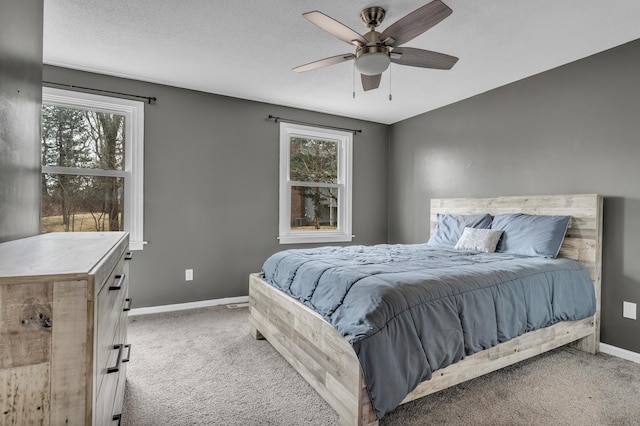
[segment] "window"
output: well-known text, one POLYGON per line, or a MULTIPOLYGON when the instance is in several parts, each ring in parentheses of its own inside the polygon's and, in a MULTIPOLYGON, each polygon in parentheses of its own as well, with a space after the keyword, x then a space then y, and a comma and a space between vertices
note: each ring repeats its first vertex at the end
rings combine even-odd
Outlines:
POLYGON ((130 248, 135 251, 143 249, 143 170, 144 106, 142 102, 44 87, 43 92, 42 121, 42 191, 41 232, 124 231, 130 232, 130 248))
POLYGON ((343 242, 352 240, 351 229, 352 221, 351 214, 352 134, 347 132, 317 128, 280 122, 280 212, 279 239, 281 244, 296 243, 343 242))

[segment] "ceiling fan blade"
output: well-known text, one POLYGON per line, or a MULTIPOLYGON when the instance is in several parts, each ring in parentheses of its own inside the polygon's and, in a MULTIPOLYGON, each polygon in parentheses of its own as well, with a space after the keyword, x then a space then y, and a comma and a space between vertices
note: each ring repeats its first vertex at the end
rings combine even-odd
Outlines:
POLYGON ((452 68, 458 60, 458 58, 447 54, 409 47, 400 47, 398 48, 394 48, 390 55, 391 59, 391 62, 399 64, 418 67, 448 70, 452 68))
POLYGON ((380 39, 384 41, 390 38, 392 39, 386 43, 389 46, 399 46, 411 40, 434 26, 443 20, 452 13, 452 10, 440 0, 435 0, 410 13, 397 21, 384 30, 381 35, 380 39))
POLYGON ((361 74, 361 79, 364 92, 365 91, 367 91, 378 88, 380 84, 382 74, 374 75, 369 75, 361 74))
POLYGON ((349 44, 366 45, 367 41, 364 37, 352 29, 319 11, 313 11, 302 14, 305 18, 325 31, 342 40, 349 44))
POLYGON ((312 70, 336 64, 350 60, 354 59, 355 55, 348 53, 346 54, 338 55, 331 57, 326 58, 309 63, 293 68, 293 71, 298 72, 303 72, 312 70))

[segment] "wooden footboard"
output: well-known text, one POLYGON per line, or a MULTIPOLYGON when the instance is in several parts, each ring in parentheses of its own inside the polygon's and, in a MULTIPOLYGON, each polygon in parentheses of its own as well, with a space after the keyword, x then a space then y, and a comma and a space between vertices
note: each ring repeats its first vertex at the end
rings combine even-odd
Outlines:
MULTIPOLYGON (((583 320, 558 323, 550 327, 534 331, 470 356, 455 364, 434 372, 431 380, 422 383, 401 402, 404 403, 466 381, 572 342, 579 349, 593 353, 597 353, 599 341, 601 254, 602 197, 598 195, 564 195, 545 197, 504 197, 488 199, 454 199, 432 200, 431 212, 433 220, 437 212, 466 213, 492 213, 519 212, 535 214, 567 214, 572 216, 572 221, 561 251, 562 256, 575 259, 585 264, 590 271, 596 293, 597 309, 595 316, 583 320)), ((256 338, 265 337, 271 344, 338 413, 341 425, 378 425, 367 393, 358 359, 349 342, 318 314, 289 296, 264 282, 258 274, 251 274, 250 279, 250 323, 256 338)))
POLYGON ((338 414, 342 425, 378 425, 364 385, 360 365, 354 350, 345 338, 318 314, 289 296, 266 283, 256 274, 251 274, 250 279, 250 324, 256 333, 256 337, 264 336, 269 342, 330 405, 338 414))

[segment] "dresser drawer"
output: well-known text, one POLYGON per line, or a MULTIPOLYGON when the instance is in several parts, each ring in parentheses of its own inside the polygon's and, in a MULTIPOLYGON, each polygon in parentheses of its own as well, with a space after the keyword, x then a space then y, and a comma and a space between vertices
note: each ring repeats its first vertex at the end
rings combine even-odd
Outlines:
POLYGON ((96 308, 97 321, 96 328, 96 362, 97 388, 101 388, 101 383, 107 375, 118 375, 113 372, 109 373, 120 366, 123 357, 127 351, 124 347, 119 349, 119 345, 123 345, 127 342, 121 340, 127 335, 123 335, 123 328, 126 328, 126 316, 122 315, 126 305, 126 297, 128 290, 128 278, 126 273, 125 260, 121 258, 98 294, 96 308))
POLYGON ((112 419, 114 406, 117 394, 117 386, 120 374, 117 372, 110 374, 104 375, 103 379, 97 391, 95 405, 94 403, 95 417, 94 425, 110 425, 112 419))
POLYGON ((114 343, 111 347, 111 351, 108 361, 108 365, 99 378, 95 406, 96 413, 95 414, 96 424, 101 425, 108 425, 112 424, 113 416, 117 414, 122 414, 122 405, 124 394, 124 388, 126 380, 126 368, 131 349, 130 345, 122 343, 126 341, 126 327, 121 326, 126 322, 126 312, 123 312, 121 318, 123 319, 116 331, 114 338, 114 343))

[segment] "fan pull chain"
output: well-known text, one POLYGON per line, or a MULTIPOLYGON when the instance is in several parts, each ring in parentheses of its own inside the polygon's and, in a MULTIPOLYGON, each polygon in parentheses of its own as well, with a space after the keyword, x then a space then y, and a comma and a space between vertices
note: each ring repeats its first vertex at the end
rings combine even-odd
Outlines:
POLYGON ((389 101, 392 101, 391 86, 391 66, 389 66, 389 101))
POLYGON ((356 73, 355 66, 355 61, 353 61, 353 70, 352 81, 353 95, 353 99, 357 98, 356 97, 355 86, 355 77, 356 73))

